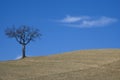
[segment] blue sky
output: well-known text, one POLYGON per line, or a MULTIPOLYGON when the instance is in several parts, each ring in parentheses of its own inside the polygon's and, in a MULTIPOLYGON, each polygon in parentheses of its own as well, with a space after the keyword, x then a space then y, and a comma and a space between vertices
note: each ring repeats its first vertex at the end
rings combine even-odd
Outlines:
POLYGON ((18 27, 22 25, 26 25, 34 27, 40 29, 40 30, 43 35, 41 39, 37 39, 35 42, 31 42, 31 43, 27 45, 27 50, 26 55, 31 56, 41 56, 55 54, 72 51, 78 50, 95 49, 116 48, 120 48, 120 9, 119 11, 120 5, 119 6, 120 0, 0 0, 0 60, 14 60, 19 57, 21 56, 21 45, 16 42, 15 39, 10 39, 5 36, 4 31, 7 27, 12 27, 10 26, 14 25, 18 27))

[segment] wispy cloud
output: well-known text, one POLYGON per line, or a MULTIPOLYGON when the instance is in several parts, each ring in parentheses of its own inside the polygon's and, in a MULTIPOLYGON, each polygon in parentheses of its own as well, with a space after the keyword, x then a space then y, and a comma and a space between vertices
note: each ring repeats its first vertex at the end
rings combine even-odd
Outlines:
POLYGON ((16 57, 15 60, 21 59, 23 57, 20 55, 16 57))
POLYGON ((60 23, 68 25, 66 26, 77 27, 81 28, 88 27, 95 27, 106 26, 113 23, 117 22, 117 19, 104 16, 100 17, 95 18, 97 17, 84 16, 80 16, 76 17, 72 16, 66 16, 66 17, 58 21, 60 22, 60 23))
POLYGON ((72 23, 77 22, 82 20, 89 19, 89 17, 87 16, 75 17, 68 15, 66 17, 61 20, 60 21, 60 22, 67 23, 72 23))

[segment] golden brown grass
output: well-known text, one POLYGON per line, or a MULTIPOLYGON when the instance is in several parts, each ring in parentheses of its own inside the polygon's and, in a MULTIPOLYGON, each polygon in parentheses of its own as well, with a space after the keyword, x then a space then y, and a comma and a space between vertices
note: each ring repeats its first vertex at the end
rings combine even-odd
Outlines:
POLYGON ((48 56, 42 57, 37 57, 27 58, 20 60, 12 61, 0 62, 0 80, 120 80, 120 49, 106 49, 102 50, 91 50, 77 51, 60 54, 48 56))

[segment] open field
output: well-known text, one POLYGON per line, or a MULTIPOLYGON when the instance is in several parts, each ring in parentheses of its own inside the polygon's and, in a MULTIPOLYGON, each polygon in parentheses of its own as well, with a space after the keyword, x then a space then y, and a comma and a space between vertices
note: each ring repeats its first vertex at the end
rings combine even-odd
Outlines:
POLYGON ((37 57, 27 58, 20 60, 12 61, 0 62, 0 80, 120 80, 120 49, 106 49, 102 50, 89 50, 77 51, 60 54, 48 56, 42 57, 37 57))

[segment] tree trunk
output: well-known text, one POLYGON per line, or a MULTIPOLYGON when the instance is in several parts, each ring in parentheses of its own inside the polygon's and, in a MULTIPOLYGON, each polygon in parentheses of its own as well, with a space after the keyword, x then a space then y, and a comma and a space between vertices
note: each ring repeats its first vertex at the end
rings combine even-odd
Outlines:
POLYGON ((22 45, 22 58, 25 58, 27 56, 25 55, 26 49, 26 45, 22 45))

